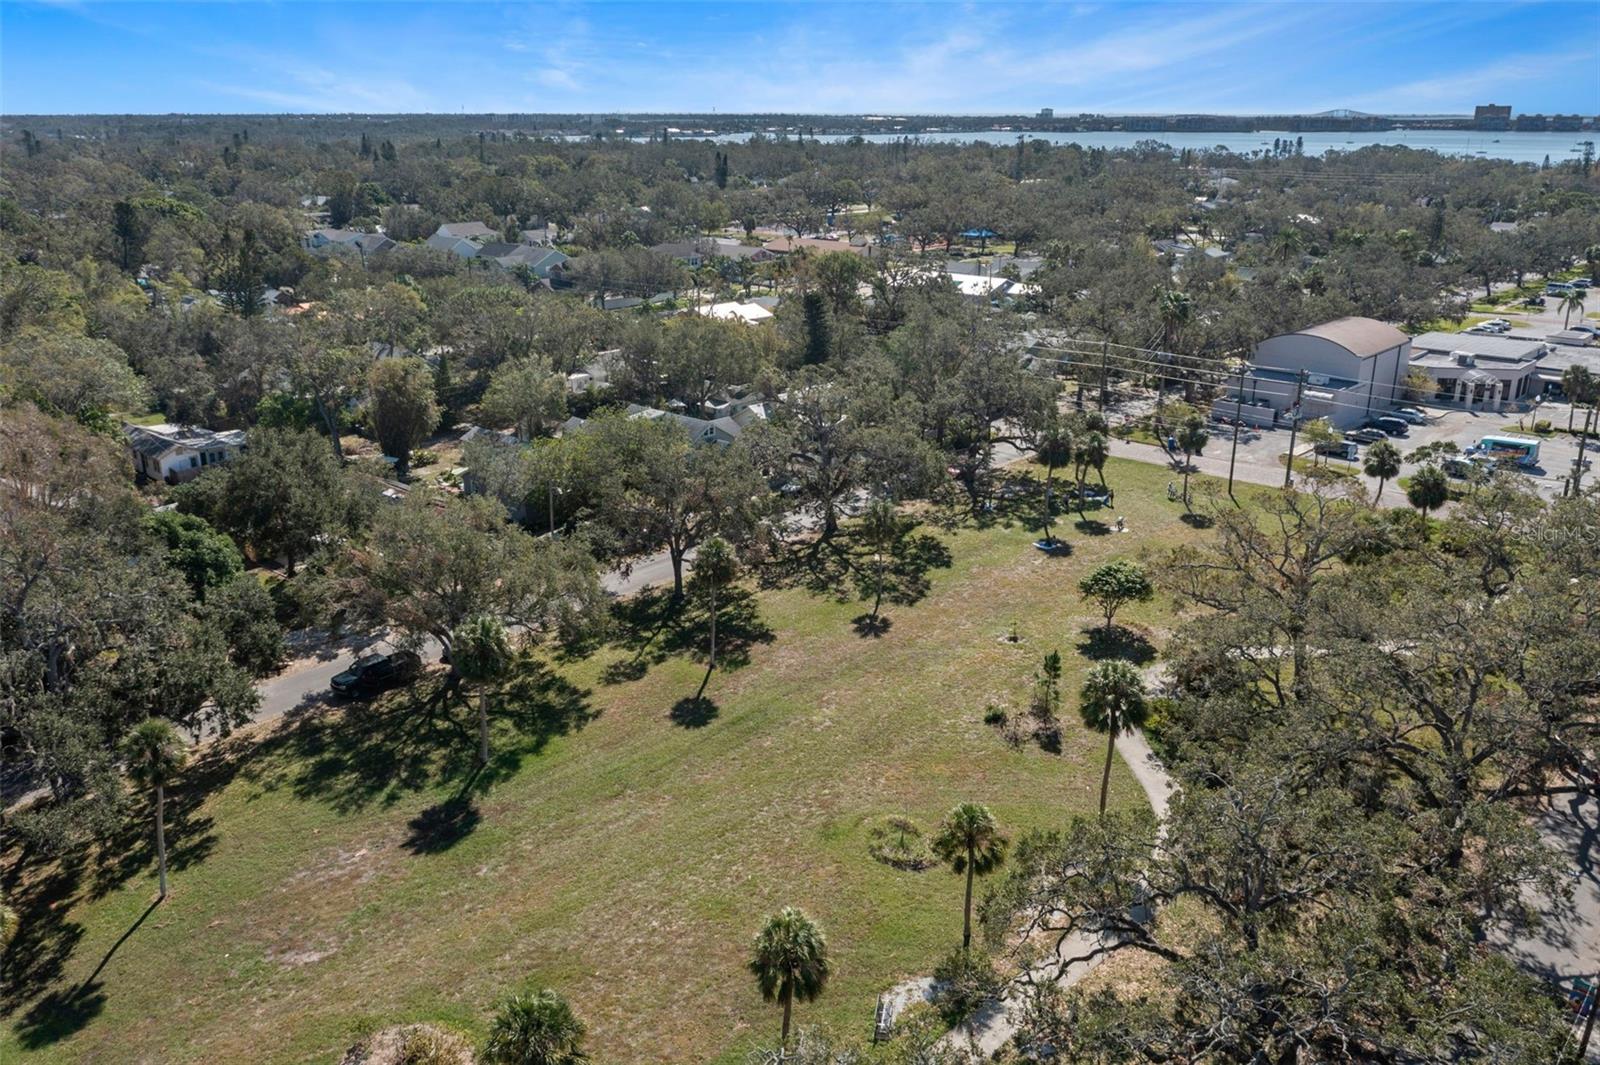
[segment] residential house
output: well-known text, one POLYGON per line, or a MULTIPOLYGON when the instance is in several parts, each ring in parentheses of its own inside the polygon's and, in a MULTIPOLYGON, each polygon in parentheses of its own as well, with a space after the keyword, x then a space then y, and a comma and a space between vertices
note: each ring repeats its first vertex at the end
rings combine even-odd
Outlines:
POLYGON ((732 444, 743 432, 744 426, 731 417, 719 417, 711 419, 698 418, 684 414, 645 407, 637 404, 629 404, 626 410, 628 417, 654 420, 667 419, 683 428, 696 443, 705 443, 727 446, 732 444))
POLYGON ((478 259, 492 262, 504 269, 514 271, 524 268, 543 281, 563 270, 570 257, 553 247, 497 242, 483 245, 477 252, 478 259))
POLYGON ((837 251, 866 255, 869 250, 865 243, 858 244, 853 241, 812 237, 795 237, 783 236, 767 241, 763 246, 766 251, 774 255, 786 255, 796 251, 805 251, 814 254, 837 251))
POLYGON ((742 321, 748 324, 756 324, 774 318, 772 311, 757 303, 730 301, 703 305, 695 312, 704 316, 732 320, 742 321))
POLYGON ((383 233, 371 233, 335 228, 320 228, 312 230, 302 238, 302 247, 314 254, 327 254, 342 250, 353 252, 364 258, 393 248, 397 243, 383 233))
POLYGON ((141 478, 177 483, 193 478, 207 467, 224 463, 237 456, 244 446, 246 436, 242 430, 216 431, 194 426, 163 424, 145 427, 127 424, 123 427, 128 440, 135 475, 141 478))
POLYGON ((774 254, 764 248, 744 244, 732 238, 697 238, 697 239, 666 242, 652 246, 649 251, 670 257, 694 270, 715 258, 724 258, 760 262, 772 259, 774 254))
POLYGON ((566 390, 572 394, 581 394, 590 390, 603 390, 611 387, 611 377, 622 355, 622 349, 610 349, 598 353, 592 360, 577 371, 567 375, 566 382, 566 390))

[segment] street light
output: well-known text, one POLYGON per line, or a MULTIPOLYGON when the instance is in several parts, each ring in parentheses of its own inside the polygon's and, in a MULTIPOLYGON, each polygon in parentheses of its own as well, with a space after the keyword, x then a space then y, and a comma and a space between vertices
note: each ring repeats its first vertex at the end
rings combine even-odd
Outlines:
POLYGON ((548 487, 548 504, 547 509, 549 521, 549 534, 551 539, 555 539, 556 533, 555 506, 555 496, 564 494, 564 490, 558 487, 552 480, 548 487))

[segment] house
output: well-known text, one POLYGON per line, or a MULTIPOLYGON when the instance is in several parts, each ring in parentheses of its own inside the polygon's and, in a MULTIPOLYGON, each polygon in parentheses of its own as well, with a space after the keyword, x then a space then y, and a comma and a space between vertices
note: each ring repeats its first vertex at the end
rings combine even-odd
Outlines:
POLYGON ((447 235, 436 232, 424 242, 427 247, 462 258, 475 258, 478 254, 481 245, 465 237, 459 237, 447 235))
POLYGON ((611 387, 611 377, 622 355, 622 349, 610 349, 596 354, 593 360, 581 367, 578 371, 568 374, 566 380, 566 390, 572 394, 580 394, 589 390, 601 390, 611 387))
POLYGON ((711 419, 703 419, 679 413, 644 407, 637 404, 629 404, 626 410, 628 418, 655 420, 667 419, 683 428, 696 443, 708 443, 723 446, 731 445, 743 432, 744 426, 731 417, 719 417, 711 419))
POLYGON ((756 324, 774 318, 773 312, 762 305, 752 302, 743 303, 731 301, 704 305, 697 309, 697 313, 710 317, 742 321, 748 324, 756 324))
POLYGON ((532 245, 554 246, 560 236, 559 227, 553 223, 547 223, 540 226, 521 230, 519 235, 522 243, 532 245))
POLYGON ((553 272, 559 272, 569 260, 568 256, 555 248, 523 244, 511 244, 500 241, 481 245, 475 256, 480 259, 490 261, 504 269, 513 271, 524 267, 539 279, 548 279, 553 272))
POLYGON ((481 243, 499 239, 501 233, 478 221, 440 224, 434 235, 450 238, 464 238, 481 243))
POLYGON ((843 240, 809 237, 792 237, 784 236, 767 241, 763 246, 766 251, 774 255, 785 255, 797 251, 804 251, 816 254, 838 251, 866 255, 868 251, 867 245, 843 240))
POLYGON ((244 446, 245 435, 242 429, 218 432, 199 427, 165 424, 150 426, 125 425, 124 430, 128 440, 135 474, 138 478, 176 483, 193 478, 207 467, 224 463, 237 456, 244 446))
POLYGON ((396 247, 396 242, 383 233, 370 233, 334 228, 313 229, 302 238, 302 247, 314 254, 326 254, 340 250, 347 250, 358 254, 364 259, 368 256, 396 247))
POLYGON ((764 248, 746 245, 732 238, 698 238, 700 239, 666 242, 652 246, 649 250, 654 253, 670 257, 695 270, 712 259, 723 258, 760 262, 772 259, 774 255, 764 248))
POLYGON ((1309 419, 1325 418, 1339 429, 1351 428, 1384 411, 1404 397, 1407 372, 1411 362, 1411 338, 1393 326, 1368 318, 1348 317, 1262 340, 1257 346, 1239 392, 1215 407, 1220 414, 1243 416, 1238 404, 1271 407, 1275 420, 1299 407, 1298 416, 1309 419))

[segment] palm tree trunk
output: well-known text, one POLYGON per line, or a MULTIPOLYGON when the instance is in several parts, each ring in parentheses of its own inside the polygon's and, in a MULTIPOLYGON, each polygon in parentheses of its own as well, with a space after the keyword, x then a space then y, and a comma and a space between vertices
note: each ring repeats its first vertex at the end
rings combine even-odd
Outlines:
POLYGON ((164 834, 164 785, 157 783, 156 788, 156 837, 159 877, 159 898, 164 900, 168 892, 167 864, 164 834))
POLYGON ((486 766, 489 761, 489 727, 487 713, 489 694, 486 687, 479 691, 478 710, 479 754, 480 764, 486 766))
POLYGON ((1055 466, 1052 464, 1047 467, 1047 476, 1045 488, 1044 524, 1045 542, 1050 543, 1054 541, 1051 533, 1052 528, 1053 492, 1053 475, 1055 466))
POLYGON ((963 950, 969 950, 971 937, 971 911, 974 880, 973 852, 974 847, 968 846, 964 910, 963 950))
POLYGON ((780 1046, 786 1049, 788 1044, 791 1024, 792 1002, 792 984, 786 981, 782 993, 783 1013, 780 1046))
POLYGON ((1114 745, 1116 734, 1116 722, 1114 718, 1110 723, 1112 727, 1108 729, 1108 742, 1099 803, 1099 813, 1103 817, 1106 811, 1112 762, 1114 755, 1114 745))
POLYGON ((876 565, 875 592, 874 605, 872 611, 872 628, 876 630, 878 623, 884 586, 884 578, 885 562, 882 551, 879 551, 876 565))
POLYGON ((714 585, 709 590, 710 602, 710 630, 709 653, 709 671, 716 668, 716 645, 717 611, 716 589, 714 585))

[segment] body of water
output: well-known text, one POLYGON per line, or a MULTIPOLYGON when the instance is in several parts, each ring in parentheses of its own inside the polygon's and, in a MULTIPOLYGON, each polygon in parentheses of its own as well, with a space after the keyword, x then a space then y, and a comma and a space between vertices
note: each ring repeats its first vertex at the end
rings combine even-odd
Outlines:
MULTIPOLYGON (((1306 155, 1322 155, 1332 151, 1353 151, 1372 145, 1401 145, 1455 156, 1495 158, 1539 165, 1548 156, 1552 165, 1580 157, 1582 141, 1600 141, 1600 132, 1492 132, 1461 130, 1400 130, 1376 132, 1313 132, 1263 131, 1244 133, 1110 131, 1069 132, 1026 132, 1024 136, 1057 144, 1077 144, 1087 148, 1130 148, 1140 141, 1155 140, 1178 149, 1224 149, 1241 155, 1270 151, 1273 140, 1302 138, 1306 155)), ((925 142, 1014 144, 1017 132, 981 131, 977 132, 931 132, 911 136, 925 142)), ((902 139, 906 134, 871 133, 861 135, 868 142, 888 142, 902 139)), ((724 142, 747 141, 749 133, 721 134, 708 139, 724 142)), ((851 135, 818 135, 820 142, 847 141, 851 135)))

